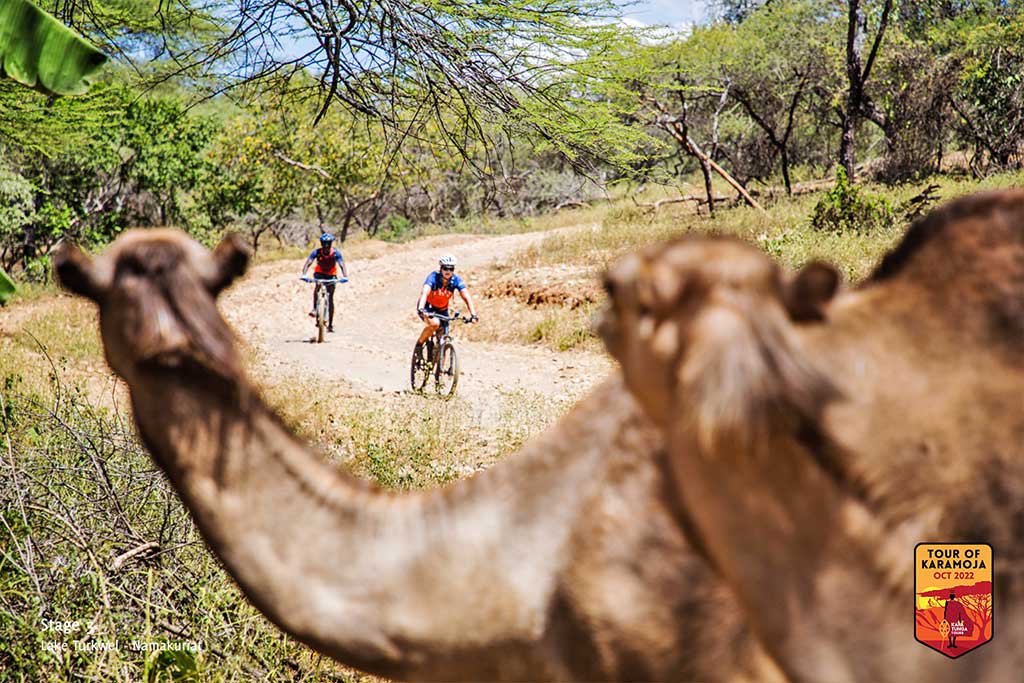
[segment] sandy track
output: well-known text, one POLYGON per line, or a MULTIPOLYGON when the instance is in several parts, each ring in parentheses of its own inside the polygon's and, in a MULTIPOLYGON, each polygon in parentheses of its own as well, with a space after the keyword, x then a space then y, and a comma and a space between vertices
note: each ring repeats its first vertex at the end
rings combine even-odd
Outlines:
MULTIPOLYGON (((312 286, 297 279, 303 263, 278 261, 257 266, 225 295, 221 308, 232 325, 258 355, 256 362, 267 382, 293 381, 300 376, 317 383, 345 382, 353 392, 407 393, 409 385, 409 363, 415 339, 422 325, 415 315, 415 304, 424 278, 434 268, 441 253, 455 253, 459 259, 459 272, 472 289, 477 276, 486 266, 544 238, 546 232, 496 237, 449 235, 426 238, 404 245, 387 248, 378 257, 364 260, 347 256, 350 282, 337 288, 335 330, 322 345, 313 343, 315 328, 307 314, 311 306, 312 286)), ((585 352, 555 353, 545 348, 469 341, 459 338, 460 324, 453 327, 462 371, 458 392, 485 426, 497 420, 500 394, 513 391, 567 399, 576 399, 611 370, 608 356, 585 352)), ((500 302, 480 298, 475 298, 482 325, 500 325, 500 302)), ((457 295, 455 310, 464 308, 457 295)))

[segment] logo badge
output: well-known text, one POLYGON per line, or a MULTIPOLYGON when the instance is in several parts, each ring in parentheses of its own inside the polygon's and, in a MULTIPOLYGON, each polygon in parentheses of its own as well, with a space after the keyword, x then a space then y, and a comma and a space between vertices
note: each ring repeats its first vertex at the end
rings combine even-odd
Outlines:
POLYGON ((990 641, 993 636, 993 557, 991 545, 985 544, 922 543, 915 546, 915 637, 917 641, 951 658, 959 657, 990 641))

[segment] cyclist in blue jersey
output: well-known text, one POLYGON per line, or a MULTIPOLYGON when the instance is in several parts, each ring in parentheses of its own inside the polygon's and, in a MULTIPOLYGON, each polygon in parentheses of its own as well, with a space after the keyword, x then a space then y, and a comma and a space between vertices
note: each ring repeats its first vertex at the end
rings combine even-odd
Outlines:
POLYGON ((423 344, 428 341, 440 325, 440 321, 427 315, 430 313, 449 315, 449 304, 456 290, 470 311, 470 322, 476 322, 478 318, 473 301, 463 281, 455 274, 456 258, 447 254, 439 260, 439 270, 430 273, 424 282, 417 305, 417 311, 425 326, 416 344, 416 351, 418 355, 423 344))
MULTIPOLYGON (((347 278, 347 267, 339 250, 332 247, 334 236, 325 231, 320 238, 321 248, 313 250, 302 269, 302 275, 304 277, 310 265, 316 262, 313 275, 314 279, 334 279, 340 276, 347 278)), ((334 332, 333 323, 335 307, 334 303, 335 283, 326 284, 329 300, 329 309, 328 332, 334 332)), ((313 310, 308 314, 315 319, 316 298, 320 285, 316 284, 313 295, 313 310)))

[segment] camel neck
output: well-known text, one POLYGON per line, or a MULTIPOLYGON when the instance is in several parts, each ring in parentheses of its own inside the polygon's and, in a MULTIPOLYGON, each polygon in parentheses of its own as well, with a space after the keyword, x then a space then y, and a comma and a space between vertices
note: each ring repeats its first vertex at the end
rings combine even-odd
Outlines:
POLYGON ((546 435, 525 446, 511 463, 444 490, 397 495, 380 492, 331 466, 300 444, 250 388, 213 377, 206 371, 176 368, 152 373, 132 385, 133 405, 142 438, 192 513, 202 534, 251 601, 272 620, 307 645, 364 670, 400 679, 429 669, 433 677, 463 678, 452 668, 469 632, 483 649, 504 642, 530 642, 542 635, 559 575, 570 552, 570 535, 586 503, 600 485, 609 435, 623 428, 613 419, 593 428, 609 403, 627 400, 620 383, 607 383, 605 395, 563 420, 559 436, 546 435))

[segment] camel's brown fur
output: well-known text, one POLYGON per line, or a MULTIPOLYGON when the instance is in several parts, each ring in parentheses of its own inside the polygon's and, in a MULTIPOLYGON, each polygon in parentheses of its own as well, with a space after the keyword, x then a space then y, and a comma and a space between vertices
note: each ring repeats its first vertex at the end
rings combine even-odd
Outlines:
POLYGON ((291 436, 245 380, 231 332, 215 308, 215 295, 245 268, 246 256, 240 244, 229 237, 212 255, 178 231, 129 232, 95 260, 69 246, 55 257, 56 270, 67 287, 98 302, 107 361, 128 382, 140 435, 193 514, 206 540, 252 602, 283 629, 314 648, 361 669, 401 679, 468 680, 778 680, 778 671, 752 637, 730 592, 688 546, 658 462, 663 439, 615 377, 606 382, 559 423, 500 466, 446 490, 397 496, 383 493, 331 467, 291 436))
POLYGON ((669 437, 669 469, 688 530, 738 597, 754 630, 788 676, 796 680, 1010 680, 1024 670, 1024 587, 1019 564, 1024 554, 1024 225, 1024 190, 979 195, 954 202, 919 221, 862 287, 833 296, 835 279, 818 263, 791 278, 756 249, 729 238, 689 238, 631 255, 612 267, 607 280, 612 302, 601 328, 610 350, 621 361, 627 385, 669 437), (997 638, 982 650, 954 663, 913 642, 913 547, 918 542, 987 542, 994 546, 997 638))

